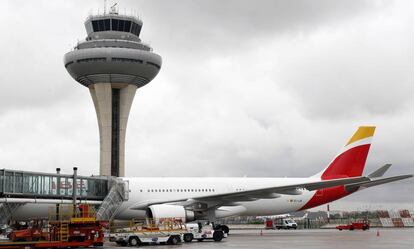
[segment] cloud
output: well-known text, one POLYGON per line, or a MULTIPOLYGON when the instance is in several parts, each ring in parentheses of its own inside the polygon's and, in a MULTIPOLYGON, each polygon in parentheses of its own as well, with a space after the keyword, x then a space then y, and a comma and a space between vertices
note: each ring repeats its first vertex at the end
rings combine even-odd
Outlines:
POLYGON ((289 1, 260 0, 257 4, 247 0, 207 1, 194 1, 186 0, 170 2, 159 1, 125 1, 127 5, 136 7, 144 18, 143 36, 150 40, 153 45, 164 53, 170 53, 179 54, 182 59, 189 57, 197 59, 223 54, 242 53, 247 49, 252 49, 252 41, 256 42, 255 46, 262 46, 270 36, 288 34, 301 34, 311 32, 332 22, 339 22, 356 17, 368 11, 372 11, 386 4, 382 2, 364 1, 355 2, 349 1, 332 1, 326 0, 309 2, 301 0, 289 1), (151 39, 156 36, 162 39, 151 39))
POLYGON ((412 103, 411 93, 414 88, 412 82, 413 74, 411 68, 407 62, 414 53, 412 45, 413 37, 410 32, 412 19, 410 13, 403 11, 390 11, 385 18, 383 12, 373 16, 355 19, 349 23, 331 28, 322 29, 309 36, 304 37, 293 42, 289 39, 281 41, 285 50, 280 54, 279 63, 275 66, 280 68, 277 72, 283 86, 297 96, 304 114, 309 118, 326 118, 330 119, 347 118, 357 118, 382 115, 394 115, 406 108, 412 103))

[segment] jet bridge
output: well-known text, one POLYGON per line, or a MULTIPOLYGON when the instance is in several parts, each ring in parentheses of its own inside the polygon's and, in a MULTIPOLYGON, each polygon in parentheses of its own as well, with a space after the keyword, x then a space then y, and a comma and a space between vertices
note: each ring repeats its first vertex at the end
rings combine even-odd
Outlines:
POLYGON ((49 204, 58 203, 87 202, 99 205, 98 212, 99 219, 108 220, 112 218, 123 201, 128 200, 129 186, 128 182, 116 177, 108 176, 78 176, 76 167, 73 175, 65 174, 60 174, 60 169, 57 169, 57 173, 44 173, 4 169, 0 170, 0 223, 4 223, 12 216, 13 212, 26 203, 45 203, 49 204))

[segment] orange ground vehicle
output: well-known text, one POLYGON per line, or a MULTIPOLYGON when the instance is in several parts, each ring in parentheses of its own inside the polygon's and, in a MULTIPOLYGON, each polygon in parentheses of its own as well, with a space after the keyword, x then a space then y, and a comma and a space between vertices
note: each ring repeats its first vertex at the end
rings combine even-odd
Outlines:
POLYGON ((45 240, 49 240, 49 233, 43 230, 44 224, 45 223, 41 220, 37 220, 29 223, 26 228, 18 229, 11 232, 8 236, 10 240, 15 242, 20 241, 34 241, 45 240))
POLYGON ((360 221, 353 222, 349 224, 345 225, 340 225, 336 226, 336 230, 337 229, 341 231, 342 230, 364 230, 364 231, 369 229, 370 228, 369 221, 367 220, 358 220, 360 221))
POLYGON ((102 246, 104 241, 104 226, 107 222, 97 221, 95 212, 89 205, 81 204, 76 206, 70 205, 58 205, 53 211, 49 213, 49 220, 45 221, 33 221, 25 228, 15 230, 9 234, 9 242, 0 242, 0 248, 56 248, 81 247, 102 246))

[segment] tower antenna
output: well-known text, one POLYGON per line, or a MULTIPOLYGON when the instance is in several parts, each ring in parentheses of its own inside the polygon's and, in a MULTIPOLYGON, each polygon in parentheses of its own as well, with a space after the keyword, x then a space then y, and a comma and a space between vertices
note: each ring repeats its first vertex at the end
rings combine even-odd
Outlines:
POLYGON ((104 0, 104 16, 106 13, 107 0, 104 0))
POLYGON ((119 3, 117 3, 113 4, 110 8, 110 14, 118 14, 118 12, 116 8, 116 5, 119 3))

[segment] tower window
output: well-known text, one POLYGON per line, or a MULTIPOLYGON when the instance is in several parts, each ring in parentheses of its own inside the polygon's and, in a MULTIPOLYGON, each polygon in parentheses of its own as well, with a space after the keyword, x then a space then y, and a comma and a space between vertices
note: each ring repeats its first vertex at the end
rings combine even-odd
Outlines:
POLYGON ((125 21, 124 30, 126 32, 130 32, 131 26, 131 21, 125 21))
POLYGON ((143 63, 143 61, 142 60, 127 58, 122 58, 114 57, 110 60, 114 61, 123 62, 130 62, 143 63))
POLYGON ((67 63, 66 62, 65 67, 67 67, 75 62, 71 61, 67 63))
POLYGON ((119 20, 117 19, 112 19, 112 30, 118 31, 118 26, 119 20))
POLYGON ((131 33, 132 33, 137 36, 141 35, 140 34, 141 28, 141 26, 136 23, 133 22, 132 24, 131 33))
POLYGON ((118 29, 116 30, 120 31, 124 31, 124 27, 125 21, 123 20, 119 20, 118 23, 118 29))
POLYGON ((111 27, 110 26, 110 19, 105 19, 104 21, 103 19, 104 27, 104 31, 109 31, 111 27))
POLYGON ((151 65, 157 68, 158 69, 160 69, 160 66, 154 63, 147 61, 147 64, 150 65, 151 65))
POLYGON ((93 30, 94 32, 98 32, 99 30, 98 21, 92 21, 93 30))
POLYGON ((92 61, 96 62, 101 61, 106 61, 106 58, 102 57, 103 58, 90 58, 80 59, 76 61, 79 63, 88 62, 92 62, 92 61))
POLYGON ((99 27, 99 31, 104 31, 105 29, 104 24, 104 20, 99 20, 98 23, 99 27))

